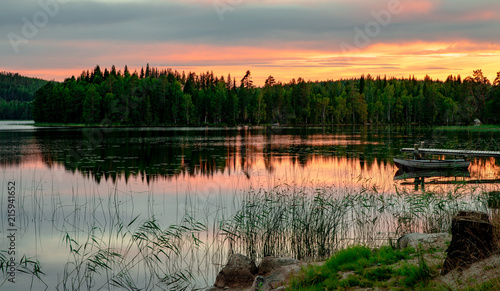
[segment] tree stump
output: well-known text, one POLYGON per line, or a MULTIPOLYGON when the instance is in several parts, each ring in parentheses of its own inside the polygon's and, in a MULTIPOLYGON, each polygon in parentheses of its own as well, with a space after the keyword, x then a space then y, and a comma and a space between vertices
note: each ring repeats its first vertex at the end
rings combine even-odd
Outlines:
POLYGON ((488 206, 491 210, 492 214, 491 217, 491 221, 493 225, 494 229, 493 229, 495 240, 498 249, 499 246, 500 248, 500 191, 494 191, 488 193, 488 206))
POLYGON ((488 207, 492 209, 500 209, 500 191, 494 191, 488 193, 488 207))
POLYGON ((452 240, 450 245, 447 250, 447 254, 441 274, 444 275, 456 268, 462 270, 467 268, 474 263, 489 257, 494 250, 494 245, 493 226, 489 220, 488 214, 479 212, 472 212, 462 211, 452 219, 452 240))

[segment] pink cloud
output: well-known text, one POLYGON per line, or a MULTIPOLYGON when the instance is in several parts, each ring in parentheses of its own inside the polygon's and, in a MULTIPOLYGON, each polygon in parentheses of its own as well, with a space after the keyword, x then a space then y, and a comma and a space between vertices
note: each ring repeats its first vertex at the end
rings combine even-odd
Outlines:
POLYGON ((402 0, 401 3, 402 11, 402 15, 428 14, 433 11, 440 5, 441 1, 439 0, 421 0, 417 1, 411 0, 402 0))
POLYGON ((32 76, 61 81, 73 75, 78 76, 83 70, 92 69, 97 63, 104 69, 114 65, 121 71, 126 64, 131 71, 139 70, 148 63, 154 67, 175 69, 181 71, 198 73, 212 71, 218 76, 226 76, 230 73, 238 82, 247 70, 251 70, 256 85, 262 85, 268 76, 273 75, 278 81, 287 82, 294 78, 302 77, 308 80, 321 80, 358 77, 362 74, 383 75, 399 77, 413 75, 421 79, 427 74, 434 78, 444 79, 451 74, 460 74, 464 77, 471 74, 472 70, 481 68, 490 79, 494 79, 499 68, 496 64, 500 63, 500 45, 473 42, 465 40, 458 40, 451 42, 426 42, 422 41, 375 44, 345 55, 340 51, 331 50, 276 48, 263 48, 247 46, 224 46, 171 43, 141 44, 117 42, 101 42, 87 43, 82 47, 77 43, 64 43, 64 50, 58 51, 55 45, 53 56, 40 59, 33 57, 24 59, 22 63, 2 67, 3 70, 13 71, 32 76), (87 50, 95 50, 106 47, 93 57, 84 57, 83 52, 87 50), (33 62, 39 64, 36 69, 32 66, 33 62))
POLYGON ((491 20, 500 19, 500 15, 498 11, 499 11, 500 7, 496 7, 498 8, 494 11, 490 10, 474 11, 465 13, 459 17, 458 17, 457 21, 470 21, 491 20))

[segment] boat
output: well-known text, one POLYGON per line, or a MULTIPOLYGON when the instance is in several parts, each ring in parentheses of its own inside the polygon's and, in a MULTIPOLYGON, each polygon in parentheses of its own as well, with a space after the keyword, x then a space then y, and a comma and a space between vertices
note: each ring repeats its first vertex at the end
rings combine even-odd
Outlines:
POLYGON ((500 158, 500 151, 489 151, 467 150, 460 150, 446 149, 424 148, 419 148, 416 144, 415 148, 402 148, 401 151, 404 152, 415 152, 416 149, 420 154, 441 155, 450 155, 466 157, 491 157, 500 158))
POLYGON ((467 169, 471 162, 463 159, 447 160, 421 159, 422 160, 412 159, 414 160, 406 159, 402 159, 394 158, 393 160, 396 166, 400 169, 406 171, 431 170, 437 170, 460 169, 467 169))
POLYGON ((444 169, 436 170, 426 170, 420 171, 406 172, 403 170, 399 169, 394 176, 394 180, 418 179, 421 178, 440 178, 459 177, 463 177, 470 178, 470 172, 466 169, 462 169, 442 170, 444 169))

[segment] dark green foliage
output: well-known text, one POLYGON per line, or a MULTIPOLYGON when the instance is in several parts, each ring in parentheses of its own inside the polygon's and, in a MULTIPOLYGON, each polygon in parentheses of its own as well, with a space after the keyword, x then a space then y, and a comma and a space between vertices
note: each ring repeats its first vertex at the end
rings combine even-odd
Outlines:
POLYGON ((418 256, 419 262, 418 260, 419 265, 414 265, 406 264, 398 270, 399 274, 404 277, 402 281, 403 281, 404 286, 409 287, 414 287, 418 284, 427 281, 432 278, 431 270, 425 261, 421 252, 419 252, 418 256))
MULTIPOLYGON (((346 279, 341 281, 336 284, 331 284, 334 282, 328 282, 324 285, 327 285, 327 289, 329 287, 336 287, 337 284, 344 288, 350 288, 354 287, 359 286, 361 287, 362 281, 361 281, 359 276, 351 275, 349 275, 346 279)), ((365 287, 369 287, 367 286, 362 286, 365 287)))
MULTIPOLYGON (((473 77, 468 77, 462 82, 460 77, 451 76, 444 82, 427 77, 423 80, 386 78, 363 76, 359 79, 342 79, 337 81, 311 82, 300 78, 284 84, 269 76, 262 89, 253 84, 251 72, 247 70, 238 87, 232 76, 218 78, 210 71, 197 75, 191 72, 186 75, 170 69, 161 71, 148 65, 139 72, 130 73, 126 67, 123 74, 114 68, 102 70, 98 65, 92 70, 84 71, 79 78, 71 78, 40 90, 34 103, 35 111, 34 118, 37 122, 127 125, 177 125, 181 126, 213 124, 218 125, 253 124, 323 124, 327 123, 350 124, 358 123, 429 124, 443 124, 470 123, 476 118, 480 118, 483 122, 500 123, 497 112, 500 108, 500 81, 491 84, 482 74, 481 70, 474 71, 473 77)), ((22 108, 17 111, 28 110, 22 108)))
POLYGON ((415 250, 411 249, 400 250, 396 250, 389 246, 385 246, 374 250, 364 246, 353 246, 338 252, 321 266, 310 266, 304 269, 296 276, 292 279, 290 288, 293 290, 331 290, 355 288, 390 288, 391 286, 397 288, 411 288, 420 287, 424 289, 428 281, 433 275, 429 267, 423 258, 422 253, 415 254, 415 250), (419 260, 418 265, 411 265, 404 262, 402 268, 394 264, 410 258, 417 255, 419 260), (355 272, 346 276, 342 277, 340 272, 351 272, 355 272))
POLYGON ((6 101, 13 101, 28 102, 33 100, 34 95, 37 90, 47 83, 47 81, 41 79, 26 77, 16 74, 5 72, 0 72, 0 98, 6 101))
POLYGON ((0 98, 0 120, 28 120, 33 119, 33 103, 30 101, 26 102, 16 101, 18 100, 10 101, 6 101, 0 98))
POLYGON ((376 281, 385 281, 389 279, 393 276, 394 272, 394 270, 390 267, 384 266, 376 268, 372 269, 370 269, 364 273, 364 277, 369 280, 376 281))
POLYGON ((350 271, 355 270, 355 267, 360 260, 365 259, 364 261, 368 260, 371 256, 371 249, 367 247, 363 246, 355 246, 350 248, 342 250, 335 254, 331 259, 326 262, 326 267, 330 269, 335 270, 350 271))
POLYGON ((376 261, 372 263, 386 264, 388 265, 393 264, 401 260, 403 260, 409 258, 409 255, 414 252, 414 250, 410 248, 402 250, 403 251, 395 251, 392 247, 388 246, 384 246, 374 251, 376 254, 376 261))
POLYGON ((6 119, 15 120, 20 119, 24 120, 33 119, 33 99, 36 91, 48 82, 47 81, 35 78, 24 77, 17 74, 4 72, 0 72, 0 120, 6 119))

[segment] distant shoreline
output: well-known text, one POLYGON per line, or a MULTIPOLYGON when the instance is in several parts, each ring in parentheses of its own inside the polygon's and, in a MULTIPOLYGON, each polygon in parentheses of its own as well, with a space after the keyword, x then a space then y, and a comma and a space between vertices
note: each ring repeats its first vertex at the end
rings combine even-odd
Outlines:
MULTIPOLYGON (((445 130, 458 131, 462 130, 473 131, 500 131, 500 125, 487 125, 485 124, 480 126, 468 125, 433 125, 411 124, 370 123, 360 124, 283 124, 279 125, 269 124, 262 124, 258 125, 254 124, 239 124, 235 125, 219 124, 191 125, 177 125, 173 124, 157 125, 133 125, 107 124, 77 124, 69 123, 71 124, 59 123, 40 123, 35 122, 31 123, 36 127, 63 127, 86 128, 177 128, 181 127, 200 128, 228 128, 249 127, 253 128, 264 127, 282 128, 291 127, 313 127, 336 126, 386 126, 401 127, 405 126, 433 128, 437 130, 445 130)), ((29 122, 30 120, 23 121, 17 120, 11 120, 14 122, 29 122)), ((12 121, 10 120, 4 120, 7 121, 12 121)))

